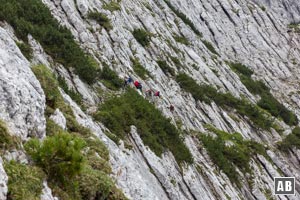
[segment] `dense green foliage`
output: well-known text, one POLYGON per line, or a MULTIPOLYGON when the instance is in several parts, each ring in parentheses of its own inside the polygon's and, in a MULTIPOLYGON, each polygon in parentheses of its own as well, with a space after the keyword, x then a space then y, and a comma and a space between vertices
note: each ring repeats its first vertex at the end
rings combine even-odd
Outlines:
MULTIPOLYGON (((66 106, 62 96, 61 96, 60 92, 58 88, 59 85, 57 81, 52 73, 46 66, 42 65, 38 65, 33 67, 32 66, 32 70, 39 81, 45 94, 46 98, 46 105, 47 105, 49 109, 50 107, 52 112, 57 108, 59 108, 63 113, 72 114, 74 114, 73 113, 70 107, 66 106)), ((45 113, 48 114, 50 113, 45 113)))
POLYGON ((283 121, 289 125, 297 125, 298 123, 298 119, 296 115, 291 111, 289 110, 276 99, 274 97, 270 92, 270 89, 261 81, 254 81, 250 76, 254 73, 250 69, 243 65, 239 63, 232 63, 228 62, 229 66, 239 75, 241 81, 247 88, 250 92, 256 95, 260 95, 261 98, 257 105, 266 110, 272 115, 275 117, 279 117, 283 119, 283 121))
POLYGON ((235 167, 237 167, 244 173, 251 173, 249 162, 252 155, 259 154, 266 156, 267 155, 264 146, 254 141, 244 140, 240 134, 235 132, 231 134, 217 129, 208 125, 207 129, 213 132, 217 135, 217 137, 213 137, 209 135, 202 134, 198 135, 212 160, 219 168, 221 170, 226 174, 233 183, 240 184, 239 174, 236 171, 235 167), (231 142, 231 145, 228 145, 227 142, 231 142))
POLYGON ((182 44, 189 45, 189 43, 188 39, 183 36, 177 35, 173 35, 174 38, 176 42, 178 42, 182 44))
POLYGON ((62 76, 58 76, 57 79, 58 82, 60 87, 64 90, 65 93, 69 95, 72 99, 73 100, 79 105, 83 104, 82 103, 82 95, 74 90, 72 89, 70 89, 65 80, 62 76))
POLYGON ((104 13, 94 12, 89 12, 88 14, 88 18, 94 20, 100 25, 106 29, 108 31, 112 29, 113 28, 111 24, 110 20, 104 13))
POLYGON ((27 152, 35 162, 39 166, 45 171, 48 176, 65 185, 69 180, 75 177, 75 175, 79 174, 84 164, 84 158, 81 152, 86 145, 86 143, 82 139, 73 136, 67 133, 61 132, 51 136, 47 137, 42 143, 37 139, 32 139, 26 143, 25 148, 27 152))
POLYGON ((162 60, 158 60, 156 61, 158 65, 165 74, 167 75, 169 74, 173 76, 175 75, 175 73, 174 69, 169 66, 166 61, 162 60))
POLYGON ((144 47, 148 46, 150 44, 151 34, 148 32, 142 29, 134 29, 134 31, 132 33, 135 39, 144 47))
POLYGON ((295 32, 299 33, 300 31, 300 23, 290 23, 288 26, 288 28, 293 30, 295 32))
POLYGON ((197 30, 197 29, 193 23, 185 14, 181 12, 176 8, 173 6, 169 0, 164 0, 165 2, 168 6, 177 16, 178 17, 193 30, 194 33, 199 36, 202 37, 202 33, 197 30))
POLYGON ((116 72, 112 70, 105 64, 104 65, 104 66, 100 72, 100 76, 101 80, 106 87, 113 90, 116 90, 121 88, 123 84, 123 82, 116 73, 116 72))
POLYGON ((4 165, 5 170, 8 176, 8 194, 7 199, 20 200, 28 199, 33 200, 39 200, 42 192, 43 186, 43 179, 45 176, 41 169, 37 167, 21 164, 18 163, 14 161, 10 161, 12 162, 5 162, 4 165))
POLYGON ((289 135, 287 135, 285 139, 280 143, 279 144, 279 148, 283 151, 287 152, 290 149, 294 147, 298 148, 299 150, 300 146, 300 127, 295 127, 289 135))
POLYGON ((272 121, 267 117, 265 113, 255 105, 243 99, 238 99, 229 93, 220 93, 213 87, 209 85, 204 84, 200 85, 194 80, 186 74, 180 74, 176 76, 176 80, 179 84, 181 88, 190 93, 191 93, 195 100, 204 101, 205 103, 209 103, 213 101, 218 105, 224 108, 231 108, 236 109, 236 112, 243 116, 246 116, 257 126, 264 129, 269 129, 272 125, 272 121))
POLYGON ((108 175, 112 172, 109 163, 109 153, 106 147, 98 138, 94 136, 90 130, 80 125, 76 120, 73 112, 70 106, 64 102, 63 98, 60 93, 58 87, 58 82, 49 69, 42 65, 32 67, 33 71, 40 82, 46 96, 47 110, 46 108, 47 125, 46 129, 48 137, 42 143, 35 139, 31 140, 25 145, 28 152, 32 157, 36 164, 43 168, 48 176, 48 182, 54 193, 62 199, 67 200, 72 199, 76 200, 87 199, 100 199, 117 200, 126 199, 122 192, 116 188, 112 180, 108 175), (67 131, 62 130, 58 125, 47 117, 58 107, 63 113, 67 120, 67 131))
POLYGON ((74 68, 79 77, 88 83, 94 83, 97 77, 98 65, 95 65, 92 58, 86 55, 80 47, 75 41, 71 33, 67 28, 60 26, 58 22, 52 16, 48 8, 39 0, 0 0, 0 21, 5 20, 13 27, 18 38, 19 38, 26 42, 27 40, 27 35, 30 34, 42 45, 47 54, 49 54, 56 62, 60 63, 69 68, 74 68))
POLYGON ((144 80, 148 77, 150 76, 149 71, 146 70, 141 64, 138 59, 131 59, 131 60, 133 64, 133 69, 136 74, 144 80))
POLYGON ((130 126, 135 125, 144 143, 150 147, 157 155, 161 155, 166 149, 170 149, 179 164, 183 161, 190 163, 192 162, 192 157, 189 151, 180 138, 180 133, 175 126, 170 123, 170 120, 165 118, 160 111, 155 108, 153 104, 150 103, 131 89, 128 89, 127 92, 119 97, 114 97, 107 101, 99 107, 99 112, 95 114, 95 119, 100 121, 114 133, 123 139, 130 131, 130 126))
POLYGON ((114 11, 118 11, 122 9, 121 8, 119 1, 118 2, 114 1, 110 1, 112 2, 106 3, 103 7, 103 8, 112 12, 114 11))
POLYGON ((18 147, 20 143, 19 139, 14 136, 11 135, 8 130, 4 122, 0 120, 0 154, 3 151, 13 149, 18 147))
POLYGON ((206 40, 202 40, 203 43, 210 52, 214 54, 219 55, 213 46, 210 42, 206 40))
POLYGON ((16 42, 17 46, 18 46, 22 53, 26 58, 26 59, 30 61, 32 59, 33 55, 32 56, 33 52, 33 51, 29 44, 21 42, 16 42))

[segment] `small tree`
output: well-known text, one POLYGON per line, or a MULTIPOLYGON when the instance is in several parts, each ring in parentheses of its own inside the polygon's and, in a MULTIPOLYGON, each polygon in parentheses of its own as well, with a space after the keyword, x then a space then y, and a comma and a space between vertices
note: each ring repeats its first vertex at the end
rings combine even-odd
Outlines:
POLYGON ((61 132, 53 136, 47 138, 41 143, 38 139, 32 139, 24 145, 27 152, 32 158, 36 163, 39 166, 46 172, 48 176, 58 181, 64 185, 68 180, 79 174, 84 164, 84 158, 82 153, 82 149, 86 146, 85 142, 81 138, 73 136, 65 132, 61 132))
POLYGON ((145 47, 149 45, 150 43, 150 35, 151 37, 150 33, 142 29, 135 29, 132 34, 133 34, 134 38, 143 46, 145 47))

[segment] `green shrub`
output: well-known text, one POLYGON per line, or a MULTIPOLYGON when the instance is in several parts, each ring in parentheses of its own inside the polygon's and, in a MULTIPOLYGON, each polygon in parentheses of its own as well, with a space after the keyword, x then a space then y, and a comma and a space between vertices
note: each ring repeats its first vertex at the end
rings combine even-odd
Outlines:
POLYGON ((60 87, 64 90, 64 92, 70 96, 72 100, 74 100, 78 105, 82 105, 83 101, 82 103, 82 95, 76 91, 72 89, 69 89, 69 87, 66 82, 64 78, 65 77, 59 76, 58 75, 57 80, 58 82, 60 87))
POLYGON ((30 61, 33 57, 33 51, 29 44, 21 42, 16 42, 17 46, 18 46, 22 53, 27 59, 28 60, 30 61))
POLYGON ((170 57, 172 61, 175 65, 177 69, 179 69, 183 66, 182 65, 179 59, 176 57, 170 56, 172 57, 170 57))
POLYGON ((202 40, 203 43, 210 52, 214 54, 219 55, 213 46, 210 42, 206 40, 202 40))
POLYGON ((279 143, 279 149, 286 152, 290 149, 292 149, 294 147, 299 149, 300 147, 300 127, 295 127, 292 131, 292 133, 291 133, 284 138, 282 142, 279 143))
POLYGON ((114 90, 120 89, 123 85, 123 81, 119 78, 115 71, 112 70, 106 65, 105 64, 100 73, 100 77, 104 85, 108 88, 114 90))
POLYGON ((60 132, 52 136, 47 137, 42 143, 37 139, 32 139, 28 141, 25 145, 26 152, 28 153, 38 166, 39 166, 45 171, 49 178, 59 182, 62 185, 66 185, 70 179, 74 178, 75 176, 79 174, 84 164, 84 158, 82 152, 81 154, 82 149, 86 146, 85 141, 81 139, 64 132, 60 132))
POLYGON ((121 6, 120 6, 119 2, 111 1, 110 3, 106 3, 103 7, 103 8, 112 12, 115 11, 120 11, 121 10, 121 6))
POLYGON ((0 19, 1 21, 5 20, 13 27, 18 38, 22 39, 23 41, 27 42, 27 35, 30 34, 40 43, 48 55, 49 54, 54 60, 54 61, 62 64, 68 68, 74 68, 76 73, 78 74, 81 79, 90 84, 95 82, 97 77, 97 73, 95 73, 99 66, 94 66, 89 60, 89 58, 75 41, 73 36, 68 29, 60 25, 56 19, 52 16, 47 6, 45 6, 41 0, 0 0, 0 19))
POLYGON ((170 122, 170 120, 165 118, 159 110, 158 110, 150 103, 131 89, 128 89, 127 92, 119 97, 114 97, 107 101, 102 105, 100 106, 99 110, 94 117, 95 119, 100 121, 116 135, 123 139, 130 131, 130 126, 135 125, 145 145, 148 145, 157 155, 161 155, 165 149, 169 149, 175 157, 178 163, 185 161, 191 164, 192 160, 192 157, 189 151, 180 138, 180 132, 170 122))
POLYGON ((7 128, 5 123, 1 120, 0 121, 0 152, 3 151, 13 149, 18 147, 21 141, 15 136, 12 136, 9 132, 7 128))
POLYGON ((236 72, 245 76, 250 77, 251 77, 251 76, 253 73, 253 71, 244 65, 240 63, 226 62, 231 68, 232 69, 236 72))
POLYGON ((113 28, 111 24, 110 20, 107 16, 106 14, 97 12, 89 12, 88 14, 88 18, 94 20, 100 25, 104 27, 107 31, 111 30, 113 28))
POLYGON ((240 134, 236 132, 231 134, 217 129, 211 126, 207 126, 207 129, 213 132, 218 136, 215 138, 209 135, 200 134, 199 137, 207 151, 212 160, 219 168, 221 170, 225 173, 232 182, 237 184, 237 186, 241 184, 239 176, 234 167, 238 167, 243 173, 251 173, 251 169, 249 163, 252 155, 260 154, 264 156, 267 156, 265 148, 260 144, 254 141, 244 140, 240 134), (233 145, 229 146, 225 143, 230 141, 233 145))
POLYGON ((144 80, 149 76, 150 76, 149 72, 142 66, 138 59, 134 59, 132 58, 131 60, 133 64, 133 69, 136 74, 144 80))
POLYGON ((182 36, 176 35, 177 34, 173 35, 174 38, 176 42, 187 45, 189 45, 189 43, 188 39, 182 36))
POLYGON ((292 30, 299 33, 300 31, 300 23, 290 23, 288 26, 289 29, 294 29, 292 30))
POLYGON ((59 108, 62 112, 66 114, 73 115, 73 111, 72 110, 64 101, 63 97, 62 97, 58 88, 58 81, 57 81, 52 73, 46 66, 42 65, 38 65, 33 67, 32 66, 32 70, 39 81, 45 94, 46 98, 46 105, 52 109, 53 111, 57 108, 59 108))
POLYGON ((244 99, 238 99, 229 93, 220 93, 213 87, 209 85, 204 84, 202 85, 198 85, 197 82, 187 75, 185 74, 180 74, 176 76, 176 80, 179 84, 181 88, 190 93, 191 93, 195 100, 200 101, 207 103, 211 103, 212 100, 218 105, 224 108, 231 108, 236 109, 236 112, 243 116, 247 116, 255 125, 266 130, 270 129, 272 125, 272 121, 269 116, 256 106, 257 105, 252 104, 244 99))
POLYGON ((48 117, 57 107, 62 111, 67 121, 67 129, 68 133, 64 131, 56 124, 51 120, 47 118, 46 130, 48 137, 42 143, 35 139, 30 140, 25 146, 26 151, 32 158, 38 166, 41 166, 48 176, 49 185, 52 189, 53 193, 61 199, 66 200, 72 199, 77 200, 85 199, 86 195, 92 190, 91 196, 96 193, 96 197, 101 199, 107 196, 107 188, 110 188, 107 199, 126 199, 122 193, 115 186, 111 186, 112 180, 109 180, 109 176, 104 174, 112 173, 109 163, 109 153, 106 147, 99 139, 95 137, 89 129, 82 126, 78 123, 70 106, 65 103, 58 89, 58 84, 50 70, 41 65, 33 67, 34 72, 41 84, 46 96, 46 98, 48 117), (93 183, 98 186, 97 191, 89 186, 93 183), (99 173, 102 177, 98 176, 99 173))
POLYGON ((79 183, 79 190, 81 195, 81 199, 107 199, 112 188, 114 184, 109 176, 103 172, 95 170, 90 167, 86 166, 87 167, 83 168, 82 173, 76 178, 78 183, 79 183))
POLYGON ((63 129, 52 120, 48 118, 46 118, 46 132, 47 136, 52 136, 59 132, 63 131, 63 129))
POLYGON ((251 77, 252 73, 253 75, 253 71, 248 68, 244 65, 237 63, 227 62, 227 63, 239 76, 241 81, 251 93, 256 95, 260 95, 261 98, 257 105, 262 108, 269 112, 272 116, 282 118, 285 123, 289 125, 297 125, 298 123, 298 119, 296 115, 292 112, 289 110, 276 99, 274 97, 270 92, 270 89, 261 81, 254 81, 251 77))
POLYGON ((259 106, 264 109, 271 113, 274 117, 278 117, 282 118, 285 123, 289 125, 297 125, 298 123, 298 119, 296 115, 291 111, 289 110, 283 105, 279 102, 269 93, 270 94, 263 94, 261 95, 261 99, 258 103, 258 107, 259 106))
POLYGON ((151 34, 148 32, 142 29, 134 29, 134 31, 132 33, 135 39, 144 47, 148 46, 150 43, 151 38, 151 34))
POLYGON ((169 0, 164 0, 165 2, 168 6, 177 16, 178 17, 186 24, 190 27, 195 34, 201 37, 202 37, 202 33, 198 31, 194 24, 193 23, 185 14, 181 12, 176 8, 173 6, 169 0))
POLYGON ((7 199, 22 200, 26 199, 35 200, 39 200, 42 192, 43 186, 43 180, 45 176, 43 172, 40 168, 32 166, 16 163, 18 162, 12 161, 10 162, 5 162, 4 165, 5 170, 8 176, 8 194, 7 199))
POLYGON ((167 75, 169 74, 173 76, 175 75, 175 73, 174 69, 169 66, 166 61, 162 60, 158 60, 156 61, 158 65, 165 74, 167 75))

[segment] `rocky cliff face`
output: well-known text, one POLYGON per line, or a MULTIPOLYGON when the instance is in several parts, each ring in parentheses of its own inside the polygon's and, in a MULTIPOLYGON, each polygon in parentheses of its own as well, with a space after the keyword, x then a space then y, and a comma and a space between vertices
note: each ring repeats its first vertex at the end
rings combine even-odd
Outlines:
MULTIPOLYGON (((136 127, 132 126, 127 138, 117 144, 106 136, 107 128, 101 123, 94 120, 91 116, 98 104, 106 98, 98 92, 98 88, 108 91, 100 82, 90 85, 79 79, 74 70, 68 70, 47 55, 37 40, 29 35, 29 43, 33 52, 33 57, 30 61, 24 57, 16 44, 17 39, 11 27, 3 22, 0 31, 0 119, 6 123, 9 130, 24 141, 31 137, 44 138, 46 134, 45 107, 45 96, 39 82, 32 72, 30 66, 43 63, 56 74, 64 78, 68 86, 82 95, 85 107, 84 111, 64 91, 60 90, 65 102, 70 105, 79 124, 88 128, 105 143, 110 153, 110 162, 116 184, 129 199, 179 199, 300 199, 299 181, 300 171, 299 162, 300 151, 292 147, 286 154, 278 149, 277 143, 283 140, 295 128, 281 120, 273 118, 279 128, 272 127, 268 130, 257 128, 249 118, 241 115, 232 108, 228 109, 221 106, 213 100, 209 103, 197 100, 180 86, 172 74, 186 73, 200 84, 207 84, 217 88, 220 93, 230 92, 235 98, 243 98, 255 105, 262 97, 252 92, 228 63, 242 63, 255 73, 250 77, 255 80, 260 80, 269 88, 272 95, 284 106, 300 117, 299 73, 300 53, 298 47, 300 40, 298 26, 300 19, 300 2, 293 0, 246 0, 236 1, 226 0, 148 1, 138 1, 124 0, 113 3, 118 8, 112 9, 112 2, 95 0, 42 0, 53 16, 63 26, 67 27, 83 50, 94 57, 98 64, 106 63, 122 77, 129 75, 141 81, 144 90, 151 88, 160 91, 162 98, 155 100, 155 106, 180 129, 185 130, 184 142, 193 156, 193 164, 178 164, 170 151, 166 151, 159 157, 144 144, 136 127), (262 145, 267 152, 263 155, 259 153, 251 156, 250 163, 251 172, 244 172, 240 168, 236 168, 241 184, 236 184, 214 161, 198 135, 216 134, 208 128, 207 124, 228 133, 238 132, 246 140, 252 140, 262 145), (279 176, 296 176, 296 196, 273 196, 273 178, 279 176), (133 32, 137 29, 147 30, 150 38, 149 45, 144 46, 135 39, 133 32), (104 25, 89 17, 90 12, 104 13, 110 20, 111 28, 104 28, 104 25), (132 58, 139 60, 140 64, 149 72, 148 78, 142 79, 134 68, 132 58), (160 60, 166 61, 172 73, 168 73, 158 64, 160 60), (171 105, 176 106, 173 113, 167 108, 171 105), (132 148, 126 147, 128 142, 132 148)), ((0 198, 6 196, 7 191, 5 171, 0 167, 0 198)), ((61 127, 66 128, 66 120, 58 110, 51 118, 61 127)), ((53 199, 50 189, 45 182, 42 199, 53 199)))

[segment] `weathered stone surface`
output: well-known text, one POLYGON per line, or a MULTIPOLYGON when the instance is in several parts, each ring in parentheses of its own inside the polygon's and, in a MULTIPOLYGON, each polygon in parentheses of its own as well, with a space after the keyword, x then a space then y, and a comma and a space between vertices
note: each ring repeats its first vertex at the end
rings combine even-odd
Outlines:
POLYGON ((44 188, 43 188, 41 196, 41 200, 59 200, 58 198, 53 196, 52 193, 51 189, 49 188, 47 183, 45 180, 43 183, 44 188))
POLYGON ((63 129, 66 129, 66 119, 59 109, 56 109, 54 113, 50 116, 51 121, 52 120, 59 126, 63 129))
POLYGON ((3 161, 1 157, 0 158, 0 199, 6 199, 6 197, 8 190, 7 184, 8 180, 8 177, 4 169, 3 165, 3 161))
POLYGON ((42 138, 45 134, 45 119, 44 115, 45 101, 45 97, 42 89, 39 83, 30 69, 30 64, 21 53, 15 43, 3 28, 0 27, 0 103, 0 119, 6 122, 12 134, 14 134, 24 139, 29 136, 36 136, 42 138))

